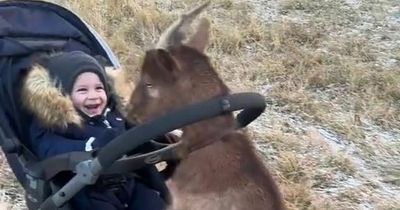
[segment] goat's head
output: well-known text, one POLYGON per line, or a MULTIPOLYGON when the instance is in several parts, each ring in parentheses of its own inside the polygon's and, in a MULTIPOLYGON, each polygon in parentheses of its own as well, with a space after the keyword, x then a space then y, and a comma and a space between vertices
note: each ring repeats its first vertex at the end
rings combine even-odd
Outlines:
POLYGON ((228 89, 223 83, 211 65, 209 59, 204 53, 209 37, 209 22, 206 18, 201 19, 194 34, 185 42, 190 24, 195 18, 208 4, 208 2, 198 7, 183 15, 175 22, 161 35, 160 39, 155 48, 147 51, 142 64, 140 79, 130 99, 130 111, 127 116, 132 119, 136 119, 140 121, 146 121, 162 114, 168 111, 193 103, 228 93, 228 89))

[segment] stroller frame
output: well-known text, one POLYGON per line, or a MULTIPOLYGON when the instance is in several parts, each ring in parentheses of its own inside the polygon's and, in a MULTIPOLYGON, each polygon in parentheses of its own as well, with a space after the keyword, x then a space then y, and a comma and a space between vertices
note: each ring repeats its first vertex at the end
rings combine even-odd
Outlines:
MULTIPOLYGON (((8 28, 5 24, 0 24, 0 100, 4 103, 0 104, 0 145, 14 174, 25 191, 26 203, 29 209, 40 209, 45 210, 60 209, 69 210, 68 200, 84 187, 95 183, 98 177, 103 174, 128 173, 143 167, 156 164, 163 161, 179 159, 178 155, 187 152, 181 142, 170 144, 164 144, 152 141, 157 137, 174 130, 196 122, 234 111, 242 110, 237 116, 237 129, 244 127, 258 117, 265 110, 265 101, 263 96, 255 93, 244 93, 234 94, 194 104, 171 112, 158 118, 129 130, 114 139, 95 154, 90 152, 73 152, 60 155, 41 161, 31 152, 30 147, 27 143, 27 125, 31 120, 31 116, 18 106, 19 102, 19 88, 21 79, 29 68, 36 53, 41 52, 82 50, 92 55, 100 55, 108 61, 103 65, 119 68, 120 64, 105 41, 97 34, 95 30, 70 11, 58 5, 41 1, 18 1, 12 0, 0 2, 0 22, 4 21, 14 27, 8 28), (60 188, 53 183, 52 179, 59 173, 64 171, 74 172, 75 176, 65 185, 60 188), (145 143, 151 143, 156 150, 149 153, 124 157, 128 152, 145 143), (26 23, 33 17, 40 22, 33 22, 31 29, 26 29, 26 23), (58 26, 51 29, 45 24, 39 21, 48 21, 58 26)), ((166 186, 161 196, 166 200, 170 200, 166 186)))

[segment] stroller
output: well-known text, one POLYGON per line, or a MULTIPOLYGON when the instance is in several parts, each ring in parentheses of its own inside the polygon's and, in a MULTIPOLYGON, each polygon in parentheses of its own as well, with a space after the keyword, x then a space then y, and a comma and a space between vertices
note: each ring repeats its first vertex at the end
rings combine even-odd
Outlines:
MULTIPOLYGON (((50 210, 55 209, 71 210, 68 201, 84 187, 95 183, 99 175, 129 173, 149 165, 154 165, 163 161, 174 160, 186 149, 181 142, 167 144, 154 141, 155 138, 183 126, 233 111, 242 110, 237 116, 238 128, 244 127, 259 116, 265 110, 265 102, 263 97, 254 93, 245 93, 235 94, 198 103, 172 112, 129 130, 114 139, 95 154, 88 152, 73 152, 60 155, 41 161, 31 151, 28 139, 29 126, 33 118, 20 105, 20 84, 36 53, 59 51, 71 51, 80 50, 92 55, 105 57, 104 65, 119 68, 120 64, 110 49, 100 36, 77 16, 66 9, 51 3, 39 1, 0 1, 0 144, 10 166, 18 181, 24 189, 27 207, 31 210, 36 209, 50 210), (65 186, 56 186, 53 181, 55 176, 62 172, 74 172, 74 176, 65 186), (125 155, 144 143, 149 143, 153 145, 154 151, 145 154, 125 155)), ((164 184, 161 195, 168 203, 169 199, 168 191, 164 184)))

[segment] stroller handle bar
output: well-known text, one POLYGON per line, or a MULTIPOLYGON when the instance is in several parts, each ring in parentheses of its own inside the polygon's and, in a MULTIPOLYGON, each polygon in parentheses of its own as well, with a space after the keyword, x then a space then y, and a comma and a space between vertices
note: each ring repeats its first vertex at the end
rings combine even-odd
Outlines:
POLYGON ((120 135, 98 151, 98 155, 91 160, 83 161, 77 165, 76 170, 77 174, 62 188, 56 193, 48 198, 41 206, 40 210, 47 210, 54 209, 61 206, 71 198, 81 189, 87 185, 94 184, 99 175, 110 167, 123 156, 139 146, 169 132, 193 123, 204 120, 235 111, 242 110, 236 117, 238 128, 245 127, 259 116, 265 110, 266 104, 264 96, 257 93, 249 93, 238 93, 211 99, 207 101, 198 103, 184 107, 168 113, 160 117, 133 128, 120 135))
POLYGON ((140 145, 176 129, 184 127, 186 125, 221 115, 226 113, 244 109, 241 113, 239 113, 237 118, 239 127, 243 127, 247 125, 259 116, 265 110, 265 100, 263 96, 255 93, 238 93, 220 98, 211 99, 207 101, 194 104, 166 114, 165 115, 131 129, 116 138, 99 151, 97 158, 101 168, 107 168, 110 166, 117 160, 135 148, 140 145))

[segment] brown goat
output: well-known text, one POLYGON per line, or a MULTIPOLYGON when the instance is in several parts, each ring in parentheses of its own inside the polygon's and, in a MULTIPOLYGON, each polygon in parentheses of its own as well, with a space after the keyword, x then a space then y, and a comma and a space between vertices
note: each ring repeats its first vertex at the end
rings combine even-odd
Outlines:
MULTIPOLYGON (((284 209, 280 193, 273 179, 257 155, 252 143, 242 131, 234 131, 235 120, 233 114, 226 114, 215 118, 195 123, 182 128, 183 133, 182 138, 186 145, 194 147, 209 139, 225 133, 221 138, 217 138, 213 143, 193 152, 180 162, 171 178, 167 183, 172 193, 172 204, 168 209, 179 210, 242 210, 246 209, 255 210, 277 210, 284 209)), ((183 43, 185 30, 206 5, 206 3, 184 15, 168 29, 161 37, 155 49, 147 51, 142 65, 140 79, 128 103, 131 107, 127 118, 143 121, 150 120, 167 112, 193 103, 229 94, 229 90, 212 67, 207 56, 203 53, 208 41, 209 31, 209 22, 205 19, 201 20, 197 30, 188 42, 183 43)))

